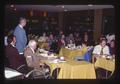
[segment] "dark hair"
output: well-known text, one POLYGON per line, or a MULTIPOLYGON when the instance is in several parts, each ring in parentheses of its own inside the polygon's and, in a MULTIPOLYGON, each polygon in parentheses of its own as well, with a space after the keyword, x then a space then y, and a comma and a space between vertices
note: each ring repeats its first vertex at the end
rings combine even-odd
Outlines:
POLYGON ((19 23, 21 20, 26 20, 26 18, 22 17, 20 17, 19 19, 19 23))
POLYGON ((108 41, 104 38, 102 38, 100 41, 101 44, 102 42, 103 41, 107 42, 108 41))
POLYGON ((86 44, 84 45, 88 46, 88 43, 84 41, 82 41, 82 44, 86 44))
POLYGON ((111 42, 115 42, 115 40, 111 40, 111 42))
POLYGON ((8 44, 10 44, 13 40, 14 37, 16 37, 12 34, 10 34, 7 39, 8 44))

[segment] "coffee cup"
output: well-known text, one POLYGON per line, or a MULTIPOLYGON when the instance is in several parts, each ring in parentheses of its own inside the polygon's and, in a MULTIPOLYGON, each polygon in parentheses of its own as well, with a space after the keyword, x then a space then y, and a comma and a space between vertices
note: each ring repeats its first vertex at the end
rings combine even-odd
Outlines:
POLYGON ((64 60, 64 57, 60 57, 61 60, 64 60))

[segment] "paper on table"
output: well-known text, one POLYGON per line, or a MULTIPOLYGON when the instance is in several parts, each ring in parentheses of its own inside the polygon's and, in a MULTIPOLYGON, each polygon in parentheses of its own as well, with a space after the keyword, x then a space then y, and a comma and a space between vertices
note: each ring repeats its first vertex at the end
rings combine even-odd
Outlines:
POLYGON ((23 74, 16 71, 12 70, 14 71, 10 70, 5 70, 5 77, 7 78, 11 78, 22 75, 23 74))
POLYGON ((67 62, 64 60, 59 60, 59 62, 67 62))

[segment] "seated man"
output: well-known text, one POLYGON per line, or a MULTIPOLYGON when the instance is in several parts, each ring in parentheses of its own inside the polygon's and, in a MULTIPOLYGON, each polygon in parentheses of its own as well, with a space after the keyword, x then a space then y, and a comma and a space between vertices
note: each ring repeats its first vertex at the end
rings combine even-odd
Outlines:
POLYGON ((6 58, 8 58, 9 63, 9 67, 15 69, 16 69, 21 65, 22 65, 20 58, 19 53, 15 46, 16 42, 16 37, 12 34, 10 35, 9 35, 7 40, 8 42, 8 44, 5 49, 5 54, 6 58))
POLYGON ((26 49, 25 49, 25 51, 24 51, 24 56, 25 56, 27 63, 28 67, 31 68, 32 71, 33 69, 42 70, 43 71, 43 73, 49 72, 49 66, 44 63, 42 63, 40 58, 40 56, 36 56, 35 51, 37 47, 37 42, 35 40, 30 40, 26 49), (41 63, 40 62, 41 62, 41 63), (47 66, 47 67, 46 67, 47 66))
POLYGON ((28 67, 35 68, 39 68, 39 63, 40 59, 36 56, 35 51, 35 50, 37 47, 37 42, 34 40, 30 40, 27 47, 24 52, 24 55, 26 59, 28 67))
POLYGON ((97 61, 96 60, 96 56, 97 57, 101 55, 110 55, 109 47, 106 45, 106 41, 107 40, 103 39, 100 41, 100 44, 95 46, 93 52, 93 62, 97 61))

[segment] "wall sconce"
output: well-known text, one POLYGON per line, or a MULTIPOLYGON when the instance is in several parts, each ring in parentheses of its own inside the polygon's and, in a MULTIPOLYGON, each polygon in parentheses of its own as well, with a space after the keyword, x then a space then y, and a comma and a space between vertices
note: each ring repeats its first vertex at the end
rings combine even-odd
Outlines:
POLYGON ((30 16, 33 16, 33 10, 30 11, 30 16))
POLYGON ((45 18, 47 16, 47 12, 44 12, 43 15, 45 18))

